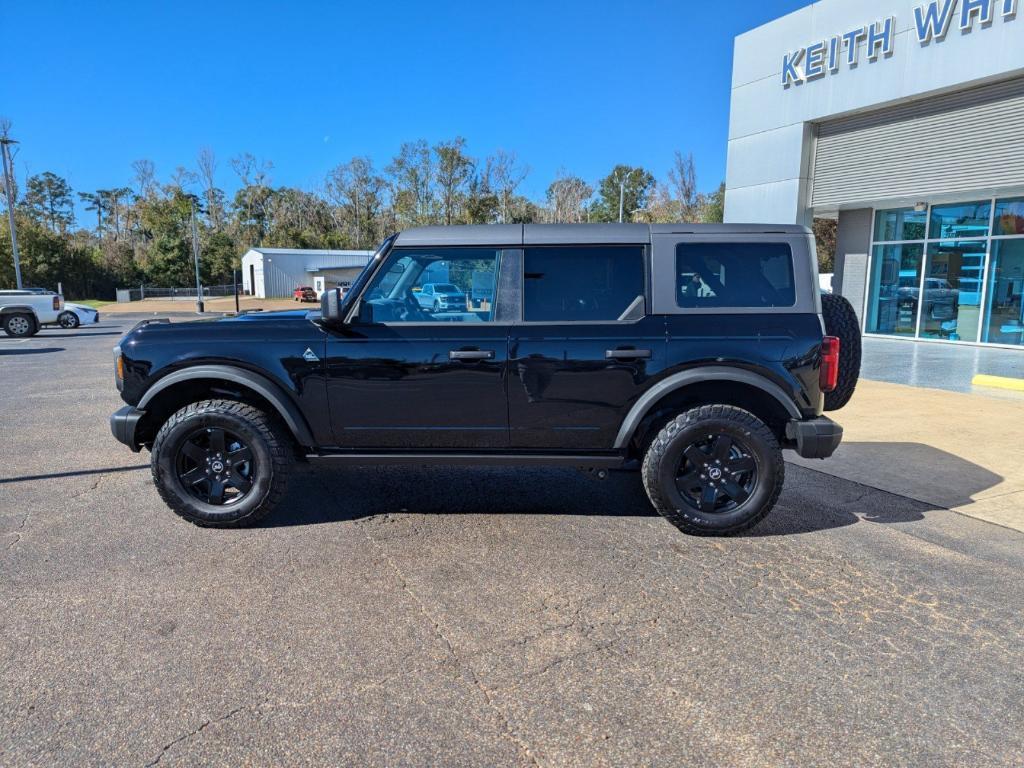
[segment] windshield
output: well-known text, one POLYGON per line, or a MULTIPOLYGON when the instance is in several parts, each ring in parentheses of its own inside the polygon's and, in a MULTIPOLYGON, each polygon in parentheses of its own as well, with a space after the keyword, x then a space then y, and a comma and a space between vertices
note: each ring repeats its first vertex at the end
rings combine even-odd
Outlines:
POLYGON ((345 317, 355 297, 360 294, 372 272, 390 249, 398 234, 395 234, 386 239, 380 246, 368 263, 349 287, 342 297, 339 309, 341 317, 345 317))
POLYGON ((435 292, 442 293, 460 293, 461 291, 455 286, 451 284, 440 284, 433 287, 435 292))

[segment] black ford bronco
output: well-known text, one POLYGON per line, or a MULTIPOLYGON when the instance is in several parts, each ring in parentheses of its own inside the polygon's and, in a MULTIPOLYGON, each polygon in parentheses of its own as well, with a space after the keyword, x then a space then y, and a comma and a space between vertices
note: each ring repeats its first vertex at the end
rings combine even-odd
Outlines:
POLYGON ((860 335, 849 303, 820 293, 814 241, 809 229, 797 226, 612 224, 431 227, 409 230, 387 239, 344 297, 337 288, 324 293, 320 309, 246 314, 184 323, 145 320, 125 335, 116 349, 116 384, 126 404, 110 419, 114 437, 135 450, 150 449, 153 480, 171 510, 200 526, 237 526, 255 523, 279 505, 294 460, 320 460, 334 465, 417 464, 553 465, 585 468, 602 477, 610 470, 639 469, 651 502, 659 512, 688 534, 734 534, 764 519, 780 495, 784 475, 783 448, 815 459, 829 457, 841 441, 842 428, 821 414, 848 401, 859 372, 860 335), (458 301, 424 301, 423 286, 450 285, 458 301))

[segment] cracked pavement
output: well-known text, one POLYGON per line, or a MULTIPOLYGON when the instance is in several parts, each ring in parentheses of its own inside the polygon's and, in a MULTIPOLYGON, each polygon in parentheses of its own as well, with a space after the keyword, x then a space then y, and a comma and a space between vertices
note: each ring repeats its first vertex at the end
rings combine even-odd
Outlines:
POLYGON ((732 539, 688 538, 650 512, 636 475, 614 475, 604 482, 567 470, 369 468, 339 471, 300 467, 282 510, 257 530, 219 531, 194 528, 171 515, 151 487, 146 454, 134 455, 111 439, 106 418, 120 403, 113 386, 110 349, 131 320, 119 317, 78 333, 51 330, 17 345, 0 337, 0 707, 0 765, 118 765, 815 766, 1016 766, 1024 753, 1024 534, 793 465, 777 511, 749 535, 732 539))

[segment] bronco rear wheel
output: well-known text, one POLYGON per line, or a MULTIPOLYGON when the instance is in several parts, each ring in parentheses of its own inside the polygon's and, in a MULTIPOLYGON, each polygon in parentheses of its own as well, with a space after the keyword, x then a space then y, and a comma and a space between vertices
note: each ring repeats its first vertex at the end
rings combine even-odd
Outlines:
POLYGON ((769 428, 754 415, 740 408, 724 405, 705 405, 686 412, 666 424, 653 441, 646 454, 642 471, 644 486, 655 509, 683 532, 698 535, 731 535, 752 527, 766 516, 776 503, 784 482, 784 464, 778 442, 769 428))
POLYGON ((861 364, 862 350, 862 342, 859 322, 852 305, 845 297, 834 294, 822 294, 822 312, 827 335, 838 337, 840 341, 840 348, 838 380, 835 390, 825 394, 825 411, 838 410, 846 405, 852 397, 858 381, 861 364))
POLYGON ((154 481, 163 500, 178 515, 198 525, 214 527, 236 527, 253 524, 270 513, 284 494, 292 459, 291 446, 279 427, 260 410, 244 403, 225 400, 208 400, 188 405, 170 417, 160 429, 153 444, 151 466, 154 481))

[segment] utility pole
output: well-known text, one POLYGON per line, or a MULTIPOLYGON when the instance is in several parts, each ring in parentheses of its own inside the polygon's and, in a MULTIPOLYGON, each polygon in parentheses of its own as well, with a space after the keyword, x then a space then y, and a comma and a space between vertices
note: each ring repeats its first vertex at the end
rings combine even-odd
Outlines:
POLYGON ((8 211, 16 284, 17 289, 21 290, 23 286, 20 267, 20 260, 17 242, 13 192, 11 177, 14 172, 10 158, 9 145, 17 143, 5 135, 0 137, 0 152, 2 156, 5 191, 8 211))
POLYGON ((623 217, 624 195, 624 181, 620 180, 620 189, 619 212, 618 219, 619 223, 623 223, 623 217))
POLYGON ((202 286, 200 280, 200 251, 196 220, 194 200, 190 200, 191 214, 191 229, 195 268, 195 276, 197 293, 196 302, 197 313, 204 314, 204 306, 202 290, 202 286))

